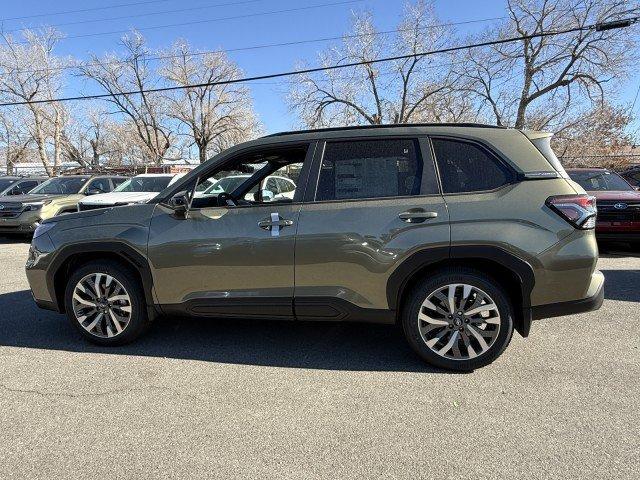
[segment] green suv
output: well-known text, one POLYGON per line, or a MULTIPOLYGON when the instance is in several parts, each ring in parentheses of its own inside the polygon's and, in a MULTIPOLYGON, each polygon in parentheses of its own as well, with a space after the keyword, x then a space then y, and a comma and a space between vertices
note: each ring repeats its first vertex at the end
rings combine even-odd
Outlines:
POLYGON ((145 204, 86 211, 46 220, 36 230, 25 269, 38 306, 64 313, 83 336, 100 345, 121 345, 139 336, 159 315, 328 321, 361 321, 401 325, 409 345, 427 362, 443 368, 469 370, 489 364, 505 351, 514 330, 527 337, 532 320, 594 310, 603 302, 603 276, 596 268, 598 253, 594 234, 595 200, 569 179, 549 146, 550 134, 471 124, 436 124, 341 128, 276 134, 236 146, 204 163, 145 204), (231 190, 207 195, 195 194, 200 184, 218 182, 227 176, 242 177, 241 182, 227 182, 231 190), (296 188, 291 195, 274 194, 263 180, 269 177, 288 179, 296 188))

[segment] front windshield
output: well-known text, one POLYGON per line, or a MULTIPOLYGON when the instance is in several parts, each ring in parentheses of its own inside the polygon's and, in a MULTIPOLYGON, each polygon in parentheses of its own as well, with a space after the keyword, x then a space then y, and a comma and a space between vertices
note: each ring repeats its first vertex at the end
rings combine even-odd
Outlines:
POLYGON ((158 176, 156 177, 135 177, 128 180, 113 190, 116 192, 160 192, 168 186, 172 178, 171 176, 158 176))
POLYGON ((55 177, 57 178, 52 178, 46 181, 29 192, 29 194, 62 194, 66 195, 73 194, 77 194, 87 181, 89 177, 55 177))
POLYGON ((569 173, 571 179, 580 185, 587 191, 633 191, 632 187, 619 175, 615 173, 607 171, 578 171, 569 173))
POLYGON ((204 194, 219 194, 223 192, 227 192, 228 193, 232 192, 236 189, 245 181, 249 178, 248 174, 247 176, 231 176, 223 178, 217 181, 210 187, 204 191, 204 194))
POLYGON ((17 181, 14 179, 0 179, 0 193, 4 193, 4 191, 8 189, 11 185, 12 185, 17 181))

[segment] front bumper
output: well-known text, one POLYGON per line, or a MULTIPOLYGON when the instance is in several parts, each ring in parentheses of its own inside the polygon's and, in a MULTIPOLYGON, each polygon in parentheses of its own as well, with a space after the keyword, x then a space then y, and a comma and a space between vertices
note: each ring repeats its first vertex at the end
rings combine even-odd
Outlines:
POLYGON ((35 210, 36 211, 26 211, 21 213, 15 217, 0 217, 0 233, 33 233, 37 225, 40 220, 39 211, 35 210))
POLYGON ((531 316, 532 320, 562 316, 575 314, 598 310, 601 306, 604 300, 604 276, 601 272, 597 271, 592 274, 592 280, 585 298, 569 301, 543 305, 539 305, 531 307, 531 316))

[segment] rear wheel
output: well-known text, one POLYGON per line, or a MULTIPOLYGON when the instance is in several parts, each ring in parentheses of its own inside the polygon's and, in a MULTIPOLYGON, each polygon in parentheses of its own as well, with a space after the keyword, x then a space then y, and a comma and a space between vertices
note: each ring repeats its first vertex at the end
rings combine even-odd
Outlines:
POLYGON ((149 324, 142 288, 136 280, 136 275, 126 267, 114 262, 105 261, 87 263, 72 274, 65 292, 65 306, 67 315, 73 326, 88 340, 101 345, 121 345, 132 341, 145 331, 149 324))
POLYGON ((442 368, 466 371, 485 366, 492 362, 505 350, 511 339, 513 330, 513 317, 511 305, 499 284, 490 277, 478 271, 460 268, 444 271, 422 281, 414 288, 405 304, 402 320, 403 330, 410 345, 425 361, 442 368))

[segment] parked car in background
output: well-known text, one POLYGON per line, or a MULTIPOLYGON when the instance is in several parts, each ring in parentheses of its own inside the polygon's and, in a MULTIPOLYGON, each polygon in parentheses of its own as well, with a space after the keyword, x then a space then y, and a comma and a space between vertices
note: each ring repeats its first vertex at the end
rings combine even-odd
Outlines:
POLYGON ((640 187, 640 165, 634 165, 621 173, 621 176, 631 184, 634 188, 639 189, 640 187))
POLYGON ((35 233, 26 266, 27 276, 38 306, 66 313, 73 326, 88 340, 108 347, 129 342, 145 332, 156 315, 328 321, 360 321, 401 325, 408 343, 423 359, 439 367, 468 371, 496 360, 508 345, 514 330, 527 337, 532 320, 598 309, 603 301, 604 276, 596 268, 598 252, 594 231, 596 213, 593 198, 569 178, 548 144, 550 134, 470 124, 439 124, 338 128, 272 135, 233 147, 202 164, 147 203, 69 214, 42 222, 35 233), (267 195, 246 196, 270 177, 286 177, 285 172, 299 172, 292 198, 267 195), (215 195, 192 196, 202 183, 253 171, 251 178, 233 179, 215 195))
POLYGON ((121 184, 110 193, 95 195, 82 199, 78 204, 78 211, 90 210, 94 209, 125 205, 135 203, 143 203, 151 199, 174 182, 180 178, 185 174, 141 174, 129 179, 121 184))
POLYGON ((115 176, 70 175, 51 178, 32 189, 26 194, 0 197, 0 232, 9 233, 13 232, 22 233, 33 232, 39 221, 59 215, 77 211, 77 202, 86 196, 111 191, 115 186, 124 181, 127 177, 115 176))
POLYGON ((49 177, 35 177, 13 176, 2 176, 0 179, 0 196, 24 195, 41 183, 47 180, 49 177))
POLYGON ((596 237, 601 240, 613 240, 640 244, 640 193, 619 174, 602 168, 585 168, 581 169, 568 169, 567 171, 573 181, 577 183, 596 199, 597 208, 596 237))

